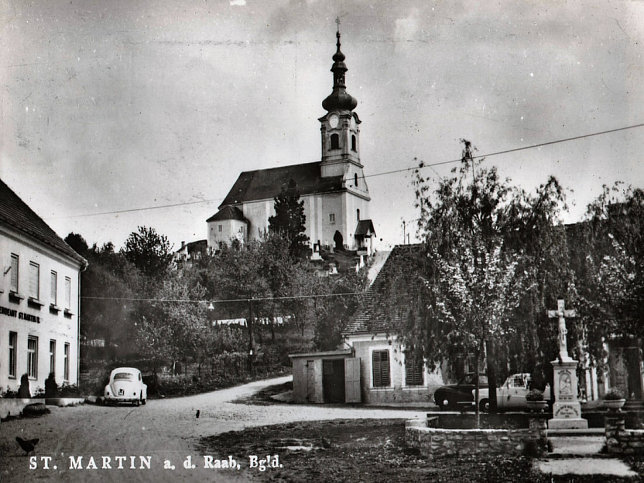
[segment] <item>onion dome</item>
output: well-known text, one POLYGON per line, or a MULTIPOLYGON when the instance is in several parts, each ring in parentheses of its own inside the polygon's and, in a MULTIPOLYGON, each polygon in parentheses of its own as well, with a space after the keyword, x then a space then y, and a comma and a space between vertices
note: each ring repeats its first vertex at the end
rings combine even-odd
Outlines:
POLYGON ((348 69, 344 63, 345 57, 341 51, 340 34, 339 29, 336 34, 337 40, 336 44, 337 48, 336 52, 332 58, 334 62, 331 69, 334 81, 332 93, 322 101, 322 107, 328 111, 347 110, 352 111, 357 105, 357 100, 346 91, 345 80, 345 74, 348 69))

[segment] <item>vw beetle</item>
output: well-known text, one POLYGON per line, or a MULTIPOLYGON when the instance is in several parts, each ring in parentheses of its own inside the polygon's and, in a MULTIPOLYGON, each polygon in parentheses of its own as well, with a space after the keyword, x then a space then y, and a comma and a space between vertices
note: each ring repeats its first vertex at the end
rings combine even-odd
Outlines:
POLYGON ((136 406, 140 404, 146 404, 147 396, 147 385, 142 382, 142 376, 139 369, 128 367, 120 367, 111 371, 109 382, 105 387, 104 392, 104 404, 131 403, 136 406))

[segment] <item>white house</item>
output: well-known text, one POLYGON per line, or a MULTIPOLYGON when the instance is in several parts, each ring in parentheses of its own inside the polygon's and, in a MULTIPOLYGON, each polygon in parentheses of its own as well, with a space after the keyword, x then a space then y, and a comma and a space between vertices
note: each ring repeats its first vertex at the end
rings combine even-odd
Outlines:
POLYGON ((0 269, 2 273, 0 280, 0 391, 18 389, 22 375, 27 374, 32 395, 39 389, 43 389, 48 375, 53 371, 57 384, 78 384, 80 316, 80 273, 88 263, 68 245, 0 179, 0 269))

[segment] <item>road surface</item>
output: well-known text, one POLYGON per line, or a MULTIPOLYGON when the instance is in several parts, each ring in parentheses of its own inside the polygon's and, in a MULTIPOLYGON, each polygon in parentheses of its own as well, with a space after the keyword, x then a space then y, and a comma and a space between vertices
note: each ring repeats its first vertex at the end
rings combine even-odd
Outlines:
MULTIPOLYGON (((0 423, 0 482, 41 480, 68 481, 243 481, 243 472, 224 468, 204 468, 205 456, 212 456, 211 466, 230 466, 229 455, 203 455, 198 443, 200 438, 247 427, 302 421, 337 419, 384 418, 409 418, 425 416, 423 411, 282 404, 249 404, 232 402, 249 396, 265 387, 290 381, 291 375, 193 396, 149 401, 146 406, 134 407, 126 406, 108 407, 89 405, 65 408, 50 407, 51 414, 38 418, 10 420, 0 423), (25 439, 40 438, 34 453, 26 456, 15 441, 16 435, 25 439), (195 468, 184 469, 184 463, 189 455, 195 468), (196 411, 200 410, 200 417, 196 418, 196 411)), ((230 455, 243 468, 249 466, 250 455, 230 455)), ((271 476, 269 470, 257 476, 271 476)), ((256 455, 260 460, 267 455, 256 455)))

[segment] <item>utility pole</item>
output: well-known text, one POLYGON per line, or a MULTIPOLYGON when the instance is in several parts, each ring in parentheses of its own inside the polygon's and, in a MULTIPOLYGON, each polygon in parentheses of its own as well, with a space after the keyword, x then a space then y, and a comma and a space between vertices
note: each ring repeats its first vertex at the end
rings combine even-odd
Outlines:
POLYGON ((249 316, 247 322, 247 326, 249 337, 249 342, 248 365, 248 371, 252 375, 254 367, 253 363, 254 353, 253 320, 253 308, 252 297, 248 298, 249 306, 249 316))

